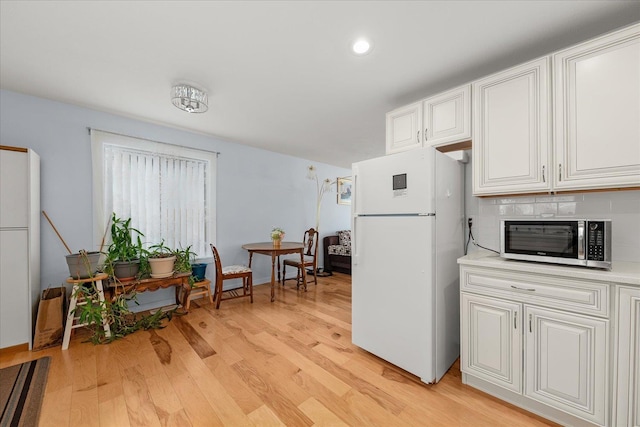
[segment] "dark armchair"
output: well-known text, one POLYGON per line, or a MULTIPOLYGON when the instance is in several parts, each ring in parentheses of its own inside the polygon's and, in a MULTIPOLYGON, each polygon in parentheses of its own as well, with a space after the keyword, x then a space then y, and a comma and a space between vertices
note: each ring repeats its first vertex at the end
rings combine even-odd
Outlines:
POLYGON ((324 270, 328 272, 336 271, 348 274, 351 274, 351 230, 343 230, 337 232, 337 235, 327 236, 323 238, 324 258, 324 270))

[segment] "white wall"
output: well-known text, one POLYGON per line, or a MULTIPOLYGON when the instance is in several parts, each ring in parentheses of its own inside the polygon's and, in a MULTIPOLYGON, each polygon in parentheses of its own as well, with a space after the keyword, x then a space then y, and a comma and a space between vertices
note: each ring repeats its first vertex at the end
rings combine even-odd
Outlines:
MULTIPOLYGON (((232 143, 219 139, 66 104, 2 90, 0 94, 0 144, 31 148, 41 156, 41 208, 46 211, 67 243, 73 251, 98 247, 92 228, 91 146, 87 127, 196 148, 218 151, 217 200, 217 246, 224 264, 246 264, 249 258, 240 245, 247 242, 268 241, 271 228, 278 225, 287 232, 286 240, 301 240, 304 230, 315 225, 316 195, 315 182, 306 179, 307 165, 315 164, 320 179, 350 176, 350 170, 232 143)), ((62 284, 69 275, 65 260, 66 250, 46 220, 41 217, 41 284, 43 289, 62 284)), ((350 227, 350 207, 336 204, 335 191, 324 196, 320 223, 321 237, 350 227)), ((171 290, 140 294, 141 309, 172 303, 171 290)), ((256 255, 253 262, 254 284, 269 282, 271 262, 267 257, 256 255)), ((212 277, 212 265, 207 268, 207 276, 212 277)))
MULTIPOLYGON (((473 234, 479 245, 500 251, 499 234, 499 220, 507 218, 532 218, 543 214, 548 215, 592 219, 612 219, 612 261, 640 262, 640 190, 583 193, 552 195, 504 197, 486 197, 480 198, 472 196, 472 166, 469 162, 465 168, 465 212, 467 218, 473 217, 473 234)), ((469 244, 469 252, 480 250, 469 244)))

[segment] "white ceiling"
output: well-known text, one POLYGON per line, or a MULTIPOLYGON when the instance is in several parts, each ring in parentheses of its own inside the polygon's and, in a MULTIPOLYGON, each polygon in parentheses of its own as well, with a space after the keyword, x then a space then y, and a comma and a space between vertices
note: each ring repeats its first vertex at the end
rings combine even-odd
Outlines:
POLYGON ((384 154, 385 113, 399 106, 605 32, 640 20, 640 1, 254 1, 134 2, 82 1, 0 1, 0 88, 194 131, 244 144, 348 168, 352 162, 384 154), (169 90, 176 82, 191 82, 209 91, 209 111, 203 114, 188 114, 177 109, 170 103, 169 90), (350 53, 350 43, 359 36, 369 37, 374 47, 369 55, 358 57, 350 53))

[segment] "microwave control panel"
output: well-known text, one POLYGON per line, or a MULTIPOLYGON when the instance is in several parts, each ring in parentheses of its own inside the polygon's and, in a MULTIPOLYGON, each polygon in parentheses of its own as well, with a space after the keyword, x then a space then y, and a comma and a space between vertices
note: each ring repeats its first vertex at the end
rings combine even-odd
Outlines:
POLYGON ((601 221, 589 221, 587 231, 588 235, 587 248, 588 246, 587 260, 604 261, 605 257, 604 249, 605 235, 605 224, 601 221))

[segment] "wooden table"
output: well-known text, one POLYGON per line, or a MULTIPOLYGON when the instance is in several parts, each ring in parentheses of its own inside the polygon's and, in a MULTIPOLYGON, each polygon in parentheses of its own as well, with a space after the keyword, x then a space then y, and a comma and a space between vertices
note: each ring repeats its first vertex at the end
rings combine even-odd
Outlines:
POLYGON ((162 288, 175 287, 176 304, 181 304, 186 312, 188 313, 187 304, 191 290, 191 286, 188 280, 192 273, 178 273, 166 278, 152 278, 137 280, 122 281, 116 286, 112 283, 110 286, 113 291, 115 296, 134 291, 141 293, 147 291, 155 291, 162 288), (180 297, 180 288, 184 291, 181 302, 180 297))
MULTIPOLYGON (((304 264, 304 244, 297 242, 283 242, 278 246, 274 246, 273 242, 262 242, 258 243, 243 244, 241 247, 249 252, 249 267, 251 267, 253 253, 256 253, 271 256, 272 261, 271 282, 271 302, 275 301, 275 295, 274 291, 275 287, 275 269, 276 259, 278 259, 278 280, 280 275, 280 268, 279 259, 280 255, 300 253, 301 263, 304 264)), ((304 290, 307 291, 306 282, 306 269, 302 268, 302 281, 304 290)))

